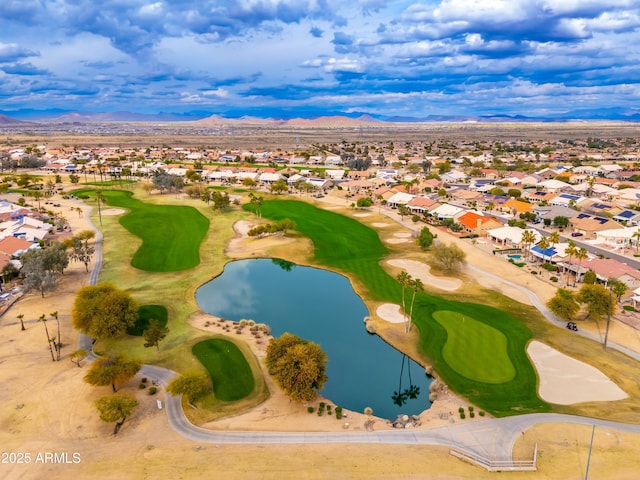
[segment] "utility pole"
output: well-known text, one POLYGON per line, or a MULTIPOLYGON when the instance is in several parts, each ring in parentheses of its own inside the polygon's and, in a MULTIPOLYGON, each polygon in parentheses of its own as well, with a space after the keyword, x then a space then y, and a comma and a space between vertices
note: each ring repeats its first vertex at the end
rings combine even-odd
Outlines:
POLYGON ((594 424, 592 429, 592 433, 591 438, 589 450, 587 462, 585 474, 585 480, 588 480, 590 461, 594 437, 594 436, 596 425, 594 424))

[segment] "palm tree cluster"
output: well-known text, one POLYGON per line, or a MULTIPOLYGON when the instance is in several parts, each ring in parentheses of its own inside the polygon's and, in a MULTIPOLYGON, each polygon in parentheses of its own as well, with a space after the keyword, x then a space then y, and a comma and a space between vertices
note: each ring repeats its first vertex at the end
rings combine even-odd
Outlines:
POLYGON ((418 278, 415 279, 405 271, 401 271, 396 277, 402 288, 402 306, 405 322, 405 332, 408 333, 411 329, 413 306, 415 301, 416 293, 424 291, 424 283, 418 278), (408 288, 413 291, 409 312, 407 317, 407 312, 405 298, 405 288, 408 288))

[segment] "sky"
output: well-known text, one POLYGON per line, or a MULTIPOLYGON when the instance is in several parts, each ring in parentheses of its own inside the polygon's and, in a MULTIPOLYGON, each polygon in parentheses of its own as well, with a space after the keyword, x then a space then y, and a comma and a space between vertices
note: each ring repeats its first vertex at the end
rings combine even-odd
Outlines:
POLYGON ((206 112, 230 116, 246 114, 281 117, 316 116, 324 113, 367 114, 378 116, 426 117, 430 115, 505 115, 548 116, 572 111, 640 108, 640 0, 430 0, 424 1, 340 0, 0 0, 0 111, 59 109, 96 112, 127 111, 142 113, 175 112, 206 112))

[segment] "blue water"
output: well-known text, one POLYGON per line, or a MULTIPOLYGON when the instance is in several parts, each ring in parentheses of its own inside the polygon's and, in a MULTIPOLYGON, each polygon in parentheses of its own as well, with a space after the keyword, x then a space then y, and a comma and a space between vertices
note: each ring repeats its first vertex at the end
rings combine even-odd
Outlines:
POLYGON ((334 404, 350 410, 362 412, 369 405, 377 416, 394 420, 398 414, 418 414, 429 407, 429 385, 432 379, 425 375, 423 367, 410 360, 378 337, 367 332, 363 320, 368 314, 366 306, 353 290, 347 278, 335 273, 315 268, 299 266, 285 262, 280 265, 271 259, 253 259, 232 262, 226 265, 223 273, 197 290, 196 301, 205 312, 230 320, 251 319, 258 323, 268 324, 274 337, 288 332, 319 344, 327 354, 327 381, 321 393, 334 404), (416 399, 406 399, 402 405, 394 404, 393 394, 405 392, 411 384, 420 388, 416 399))
POLYGON ((521 255, 508 255, 508 258, 515 260, 520 260, 522 258, 521 255))

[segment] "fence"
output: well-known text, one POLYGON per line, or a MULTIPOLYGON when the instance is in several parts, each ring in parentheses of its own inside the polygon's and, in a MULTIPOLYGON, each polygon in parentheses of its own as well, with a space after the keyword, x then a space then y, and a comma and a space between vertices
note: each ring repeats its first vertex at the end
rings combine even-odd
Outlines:
POLYGON ((502 471, 537 471, 537 443, 535 446, 532 460, 491 460, 483 456, 460 447, 452 449, 449 454, 461 459, 465 460, 482 467, 491 472, 502 471))

